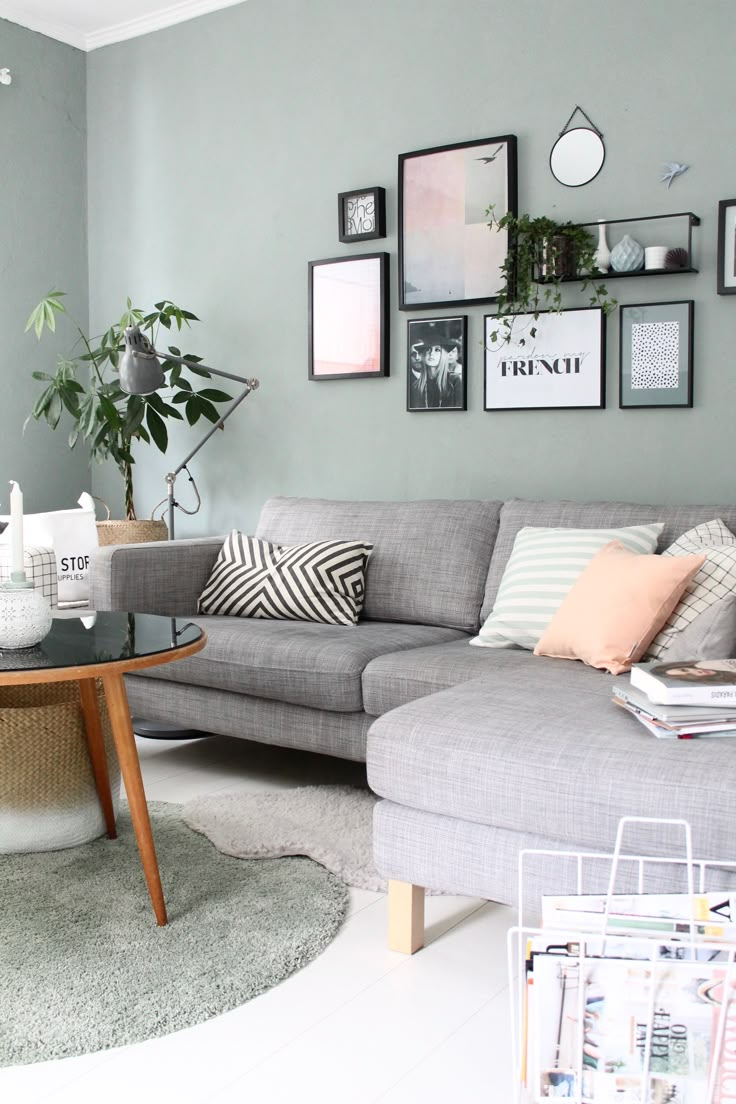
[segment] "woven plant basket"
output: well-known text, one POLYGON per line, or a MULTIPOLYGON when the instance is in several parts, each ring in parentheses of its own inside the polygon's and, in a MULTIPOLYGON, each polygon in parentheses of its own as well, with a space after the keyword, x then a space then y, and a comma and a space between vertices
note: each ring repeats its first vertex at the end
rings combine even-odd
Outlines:
POLYGON ((105 520, 96 522, 99 545, 126 544, 134 544, 155 541, 164 541, 168 539, 168 531, 166 523, 162 520, 147 519, 143 520, 110 520, 110 509, 104 501, 96 497, 92 496, 104 506, 107 511, 107 516, 105 520))
MULTIPOLYGON (((86 842, 103 834, 106 829, 89 759, 77 682, 66 682, 0 687, 0 853, 54 850, 86 842)), ((102 688, 98 682, 97 693, 114 805, 117 812, 120 787, 120 773, 102 688)))
POLYGON ((163 520, 108 520, 96 522, 99 545, 126 544, 132 544, 156 541, 164 541, 168 539, 168 532, 166 524, 163 520))

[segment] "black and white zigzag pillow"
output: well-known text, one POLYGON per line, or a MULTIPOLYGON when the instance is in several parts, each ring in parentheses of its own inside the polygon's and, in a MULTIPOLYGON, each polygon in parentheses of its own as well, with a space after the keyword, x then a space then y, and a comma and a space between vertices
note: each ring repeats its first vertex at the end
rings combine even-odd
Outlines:
POLYGON ((313 621, 322 623, 348 625, 355 624, 362 608, 365 594, 365 571, 373 546, 365 542, 328 540, 293 546, 282 546, 247 536, 234 529, 225 542, 198 602, 198 613, 258 618, 313 621))

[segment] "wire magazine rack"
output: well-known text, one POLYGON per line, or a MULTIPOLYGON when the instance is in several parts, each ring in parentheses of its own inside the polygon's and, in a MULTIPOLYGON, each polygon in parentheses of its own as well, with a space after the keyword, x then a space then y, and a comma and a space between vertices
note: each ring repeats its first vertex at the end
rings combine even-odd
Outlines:
POLYGON ((518 924, 509 930, 507 942, 511 1005, 514 1104, 537 1104, 561 1097, 575 1104, 729 1104, 736 1101, 736 952, 736 915, 730 915, 725 928, 703 920, 698 894, 717 893, 736 901, 736 861, 693 858, 691 825, 685 820, 626 816, 619 821, 613 853, 524 849, 518 856, 518 924), (595 890, 604 907, 581 924, 542 926, 526 923, 531 861, 542 862, 550 894, 556 894, 555 867, 562 860, 576 887, 566 899, 591 894, 591 882, 608 888, 595 890), (627 879, 626 897, 653 892, 669 896, 673 891, 660 888, 671 879, 687 887, 678 895, 686 909, 683 923, 668 922, 665 912, 650 931, 638 932, 612 920, 621 876, 627 879), (665 856, 622 853, 626 830, 643 824, 682 834, 683 853, 665 856), (663 991, 699 1003, 700 1034, 667 1014, 663 991), (611 1061, 610 1035, 626 1040, 639 1068, 624 1068, 625 1062, 611 1061), (611 1021, 616 1004, 629 1010, 632 993, 639 995, 638 1014, 611 1021), (602 1011, 607 1001, 609 1018, 601 1036, 602 1011), (609 989, 591 979, 609 977, 609 989), (563 1031, 568 1045, 562 1048, 563 1031))

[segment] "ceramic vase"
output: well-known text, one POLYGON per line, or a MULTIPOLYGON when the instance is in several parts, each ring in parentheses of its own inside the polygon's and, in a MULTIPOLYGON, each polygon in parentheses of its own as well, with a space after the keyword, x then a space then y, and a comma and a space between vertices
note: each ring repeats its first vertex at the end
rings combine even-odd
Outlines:
POLYGON ((624 235, 620 242, 612 249, 610 257, 610 265, 613 270, 619 272, 634 272, 642 268, 644 261, 644 250, 642 246, 628 235, 624 235))
POLYGON ((607 228, 605 223, 599 223, 598 234, 598 244, 594 256, 594 267, 600 272, 605 273, 609 271, 611 254, 607 243, 606 232, 607 228))
POLYGON ((16 589, 0 586, 0 649, 22 649, 32 647, 40 642, 48 633, 52 624, 52 615, 49 600, 38 590, 31 586, 16 589))

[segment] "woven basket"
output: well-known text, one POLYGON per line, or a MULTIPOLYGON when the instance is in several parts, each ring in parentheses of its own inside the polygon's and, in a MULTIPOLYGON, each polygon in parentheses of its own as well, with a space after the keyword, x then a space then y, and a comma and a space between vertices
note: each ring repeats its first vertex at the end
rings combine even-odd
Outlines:
POLYGON ((92 496, 104 506, 107 511, 107 520, 96 522, 99 545, 128 544, 134 544, 155 541, 164 541, 168 539, 168 530, 165 521, 152 519, 142 520, 110 520, 110 509, 104 501, 96 496, 92 496))
MULTIPOLYGON (((96 838, 106 831, 89 758, 77 682, 66 682, 0 687, 0 853, 52 850, 75 845, 96 838)), ((114 805, 119 801, 120 774, 103 693, 98 683, 97 693, 114 805)))
POLYGON ((168 539, 168 532, 166 524, 163 520, 108 520, 96 522, 99 545, 126 544, 132 544, 156 541, 164 541, 168 539))

